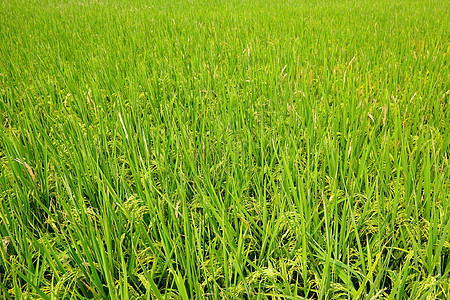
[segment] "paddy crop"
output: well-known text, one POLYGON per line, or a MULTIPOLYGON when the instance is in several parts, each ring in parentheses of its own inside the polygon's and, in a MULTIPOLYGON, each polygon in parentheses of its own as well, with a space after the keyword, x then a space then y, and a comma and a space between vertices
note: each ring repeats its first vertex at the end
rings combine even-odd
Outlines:
POLYGON ((65 0, 0 0, 0 247, 0 294, 2 299, 175 299, 450 299, 450 180, 449 161, 450 121, 450 1, 374 1, 370 0, 328 1, 221 1, 65 0))

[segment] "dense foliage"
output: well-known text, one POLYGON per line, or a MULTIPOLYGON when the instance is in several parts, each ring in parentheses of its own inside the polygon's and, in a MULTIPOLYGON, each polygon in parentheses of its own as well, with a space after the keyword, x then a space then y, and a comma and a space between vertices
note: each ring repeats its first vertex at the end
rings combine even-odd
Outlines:
POLYGON ((101 0, 0 0, 0 239, 0 295, 2 299, 164 298, 259 299, 394 299, 450 299, 450 182, 449 159, 450 123, 450 2, 429 0, 273 1, 187 1, 101 0))

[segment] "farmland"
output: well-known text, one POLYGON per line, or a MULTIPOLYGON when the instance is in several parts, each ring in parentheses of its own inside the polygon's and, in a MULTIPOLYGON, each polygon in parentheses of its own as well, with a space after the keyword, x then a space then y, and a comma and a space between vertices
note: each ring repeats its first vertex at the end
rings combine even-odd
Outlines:
POLYGON ((425 0, 275 1, 271 0, 231 1, 57 0, 0 0, 0 299, 444 299, 450 299, 450 1, 425 0))

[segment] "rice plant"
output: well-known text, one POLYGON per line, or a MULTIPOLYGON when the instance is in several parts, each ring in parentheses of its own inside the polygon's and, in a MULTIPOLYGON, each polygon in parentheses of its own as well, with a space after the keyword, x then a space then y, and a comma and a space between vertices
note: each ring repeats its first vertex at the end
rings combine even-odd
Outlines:
POLYGON ((266 0, 162 1, 148 0, 0 0, 0 241, 0 299, 450 299, 450 22, 448 1, 327 0, 281 1, 266 0))

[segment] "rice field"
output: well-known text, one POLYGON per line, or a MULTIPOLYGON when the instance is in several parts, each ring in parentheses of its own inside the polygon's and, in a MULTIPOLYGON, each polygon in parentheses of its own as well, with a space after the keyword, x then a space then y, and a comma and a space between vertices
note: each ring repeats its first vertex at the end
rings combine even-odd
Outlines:
POLYGON ((0 0, 0 299, 450 299, 450 1, 326 0, 214 0, 164 1, 148 0, 0 0))

